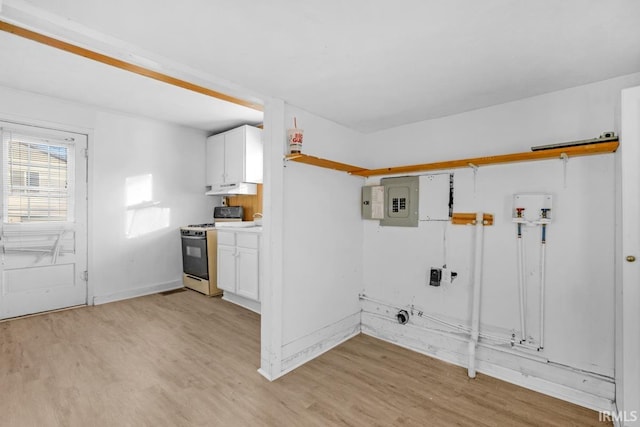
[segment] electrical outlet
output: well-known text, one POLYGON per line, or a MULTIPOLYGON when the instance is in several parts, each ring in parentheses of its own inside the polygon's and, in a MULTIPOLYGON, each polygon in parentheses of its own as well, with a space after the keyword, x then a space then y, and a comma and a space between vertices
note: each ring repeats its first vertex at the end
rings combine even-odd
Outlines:
POLYGON ((430 278, 429 285, 432 286, 440 286, 442 278, 442 269, 438 268, 431 268, 430 273, 430 278))
POLYGON ((453 271, 445 266, 441 268, 431 268, 430 273, 429 286, 437 286, 451 284, 458 274, 457 272, 453 271))

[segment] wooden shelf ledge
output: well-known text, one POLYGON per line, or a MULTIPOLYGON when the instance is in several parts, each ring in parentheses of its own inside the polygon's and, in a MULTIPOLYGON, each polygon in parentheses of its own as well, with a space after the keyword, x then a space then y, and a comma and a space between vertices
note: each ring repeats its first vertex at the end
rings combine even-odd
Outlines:
POLYGON ((573 157, 609 153, 615 152, 619 145, 619 141, 612 141, 610 142, 589 144, 585 145, 544 150, 483 157, 472 158, 423 164, 367 170, 353 172, 353 174, 365 177, 380 175, 385 175, 449 169, 475 167, 498 164, 558 158, 559 160, 564 153, 569 158, 573 157))
POLYGON ((288 160, 346 172, 353 175, 365 177, 384 175, 406 174, 420 172, 484 166, 498 164, 550 159, 564 159, 573 157, 611 153, 615 152, 619 146, 619 141, 610 141, 576 146, 509 154, 438 162, 394 167, 375 169, 368 169, 303 154, 291 154, 284 157, 288 160))
POLYGON ((286 161, 287 160, 298 162, 325 168, 332 169, 345 172, 352 174, 357 175, 357 172, 361 172, 367 169, 365 169, 360 167, 325 159, 304 154, 300 153, 290 154, 285 157, 286 161))

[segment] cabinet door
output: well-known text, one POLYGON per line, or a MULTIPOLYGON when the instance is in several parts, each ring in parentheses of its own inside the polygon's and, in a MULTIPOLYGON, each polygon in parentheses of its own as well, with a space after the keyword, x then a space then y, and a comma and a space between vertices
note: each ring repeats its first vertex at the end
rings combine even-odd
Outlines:
POLYGON ((237 250, 237 266, 238 278, 236 292, 237 294, 254 300, 259 301, 259 275, 258 250, 254 249, 238 247, 237 250))
POLYGON ((263 130, 249 126, 246 128, 245 141, 245 181, 248 182, 263 183, 263 150, 262 131, 263 130))
POLYGON ((217 288, 236 293, 236 254, 235 247, 230 246, 218 245, 217 258, 218 263, 217 272, 217 288))
POLYGON ((206 145, 206 185, 213 185, 220 184, 225 182, 224 176, 225 172, 225 137, 223 133, 222 135, 215 135, 208 138, 206 145))
POLYGON ((225 174, 226 172, 225 182, 230 183, 241 182, 245 181, 245 152, 244 148, 245 142, 245 128, 241 127, 230 131, 224 134, 225 136, 225 174))

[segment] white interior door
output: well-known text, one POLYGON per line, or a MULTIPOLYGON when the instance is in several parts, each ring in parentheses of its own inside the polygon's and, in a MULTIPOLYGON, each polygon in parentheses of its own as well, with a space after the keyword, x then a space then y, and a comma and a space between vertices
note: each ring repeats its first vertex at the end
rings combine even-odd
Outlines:
POLYGON ((622 307, 622 332, 617 336, 621 339, 616 345, 616 350, 622 352, 621 358, 617 358, 616 373, 617 384, 616 385, 618 410, 623 412, 624 420, 622 424, 626 426, 640 426, 640 228, 638 224, 640 220, 640 87, 623 90, 622 96, 621 160, 622 170, 622 297, 619 303, 622 307))
POLYGON ((2 138, 2 187, 0 233, 0 246, 2 261, 0 265, 0 318, 7 318, 83 304, 87 304, 87 285, 85 272, 87 268, 87 166, 86 157, 87 139, 86 135, 0 122, 2 138))

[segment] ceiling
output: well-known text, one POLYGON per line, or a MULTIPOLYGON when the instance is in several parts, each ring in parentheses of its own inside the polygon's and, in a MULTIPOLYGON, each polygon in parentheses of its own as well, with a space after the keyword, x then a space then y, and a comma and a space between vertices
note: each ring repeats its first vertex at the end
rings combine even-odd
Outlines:
MULTIPOLYGON (((379 0, 332 0, 301 2, 293 0, 252 1, 248 0, 185 0, 179 1, 132 0, 3 0, 1 15, 55 32, 70 28, 94 42, 119 47, 188 75, 198 76, 201 81, 224 82, 235 91, 245 87, 247 96, 272 96, 356 130, 371 132, 413 122, 445 116, 640 71, 640 3, 636 0, 519 0, 405 0, 399 3, 379 0)), ((205 97, 127 73, 3 33, 0 37, 0 60, 11 67, 0 66, 0 83, 60 97, 148 115, 209 130, 227 126, 251 109, 217 101, 210 105, 205 97), (19 62, 10 53, 21 52, 19 62), (39 72, 46 63, 46 76, 39 72)))
POLYGON ((0 33, 0 84, 27 91, 43 94, 96 106, 100 108, 125 112, 180 124, 212 133, 229 129, 244 124, 260 124, 263 120, 263 113, 259 111, 190 91, 100 63, 75 55, 4 32, 0 33))

